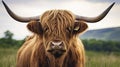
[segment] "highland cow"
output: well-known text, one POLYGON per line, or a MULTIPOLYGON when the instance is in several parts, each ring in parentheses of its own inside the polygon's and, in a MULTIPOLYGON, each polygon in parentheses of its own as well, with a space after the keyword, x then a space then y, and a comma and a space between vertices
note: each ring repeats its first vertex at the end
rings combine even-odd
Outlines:
POLYGON ((7 11, 12 18, 18 21, 23 22, 29 22, 27 26, 28 30, 30 30, 33 34, 33 36, 28 36, 25 42, 22 46, 18 51, 17 58, 17 62, 16 67, 85 67, 85 56, 84 47, 80 39, 79 38, 79 34, 80 34, 85 31, 88 27, 89 26, 85 23, 88 22, 97 22, 104 18, 110 10, 114 4, 114 3, 108 7, 105 11, 98 16, 96 17, 85 17, 73 14, 73 13, 67 10, 49 10, 43 13, 42 15, 34 17, 21 17, 12 12, 6 4, 2 1, 7 11))

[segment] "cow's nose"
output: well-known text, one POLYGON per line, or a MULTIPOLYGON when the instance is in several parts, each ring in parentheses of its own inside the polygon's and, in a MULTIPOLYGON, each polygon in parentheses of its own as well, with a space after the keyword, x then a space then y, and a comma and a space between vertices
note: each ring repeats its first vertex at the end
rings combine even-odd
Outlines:
POLYGON ((52 41, 49 43, 49 48, 48 46, 47 52, 48 52, 55 56, 56 58, 62 56, 66 51, 66 47, 63 41, 59 40, 58 42, 58 40, 54 41, 56 40, 52 41))
POLYGON ((63 42, 62 41, 56 42, 52 41, 54 42, 51 42, 51 48, 56 49, 61 49, 63 46, 63 42))

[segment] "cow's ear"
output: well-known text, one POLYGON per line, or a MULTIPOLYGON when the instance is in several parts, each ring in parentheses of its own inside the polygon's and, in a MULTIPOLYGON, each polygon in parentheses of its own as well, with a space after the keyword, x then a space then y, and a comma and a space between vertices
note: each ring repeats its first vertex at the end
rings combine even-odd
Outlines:
POLYGON ((43 32, 42 27, 40 22, 36 21, 30 21, 27 26, 28 29, 32 32, 38 34, 42 34, 43 32))
POLYGON ((74 23, 73 34, 77 35, 75 34, 79 34, 85 31, 88 27, 88 25, 83 21, 78 21, 80 22, 76 22, 74 23))

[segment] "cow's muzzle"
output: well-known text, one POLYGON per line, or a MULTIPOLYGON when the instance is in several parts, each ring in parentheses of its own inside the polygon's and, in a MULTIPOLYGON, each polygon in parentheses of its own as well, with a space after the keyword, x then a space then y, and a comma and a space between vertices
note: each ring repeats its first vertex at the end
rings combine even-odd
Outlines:
POLYGON ((66 47, 64 43, 65 42, 59 41, 54 41, 50 42, 49 46, 50 45, 48 50, 47 51, 49 52, 57 58, 58 57, 62 56, 66 51, 66 47))

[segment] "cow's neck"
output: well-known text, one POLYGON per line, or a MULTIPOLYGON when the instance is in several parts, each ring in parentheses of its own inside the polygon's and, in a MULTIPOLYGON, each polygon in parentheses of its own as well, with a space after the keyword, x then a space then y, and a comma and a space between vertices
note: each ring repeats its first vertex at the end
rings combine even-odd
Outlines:
POLYGON ((50 67, 62 67, 64 60, 65 56, 59 57, 61 58, 56 58, 53 56, 49 56, 49 63, 50 67))

